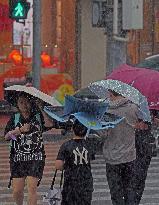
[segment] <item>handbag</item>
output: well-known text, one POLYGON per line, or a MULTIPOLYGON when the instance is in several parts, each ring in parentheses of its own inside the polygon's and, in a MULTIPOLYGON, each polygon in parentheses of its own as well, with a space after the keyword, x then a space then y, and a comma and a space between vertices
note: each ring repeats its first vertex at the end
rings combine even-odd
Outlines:
POLYGON ((53 205, 61 205, 62 197, 61 190, 62 192, 62 186, 63 176, 63 172, 62 170, 60 182, 60 186, 59 188, 55 188, 54 185, 57 173, 57 169, 56 169, 54 174, 52 182, 49 190, 46 194, 46 195, 43 196, 43 201, 44 203, 42 204, 53 205))

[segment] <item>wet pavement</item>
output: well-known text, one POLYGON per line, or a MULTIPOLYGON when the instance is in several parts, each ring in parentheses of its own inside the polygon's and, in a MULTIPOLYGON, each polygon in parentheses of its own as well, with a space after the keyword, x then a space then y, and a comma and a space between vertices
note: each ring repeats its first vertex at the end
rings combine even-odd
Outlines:
MULTIPOLYGON (((52 130, 44 134, 44 139, 46 154, 46 165, 44 171, 44 175, 40 185, 38 189, 38 205, 43 205, 42 197, 48 190, 50 186, 53 174, 55 169, 54 164, 57 153, 60 146, 63 142, 63 139, 69 138, 69 136, 61 136, 61 131, 53 129, 52 130)), ((92 205, 112 205, 107 180, 106 178, 105 163, 104 159, 102 155, 96 155, 96 159, 92 161, 91 165, 92 167, 92 171, 94 182, 94 190, 93 194, 92 205)), ((4 141, 0 141, 0 205, 14 205, 11 190, 12 192, 12 188, 8 190, 7 188, 8 182, 10 176, 9 169, 9 154, 8 143, 4 141)), ((147 177, 146 182, 145 190, 140 205, 159 205, 159 156, 153 157, 149 168, 147 177)), ((9 115, 0 115, 0 131, 2 135, 5 125, 9 119, 9 115)), ((25 187, 25 200, 24 205, 27 205, 26 198, 27 200, 27 191, 25 187)), ((57 183, 59 182, 60 178, 59 179, 60 174, 59 172, 57 183)))

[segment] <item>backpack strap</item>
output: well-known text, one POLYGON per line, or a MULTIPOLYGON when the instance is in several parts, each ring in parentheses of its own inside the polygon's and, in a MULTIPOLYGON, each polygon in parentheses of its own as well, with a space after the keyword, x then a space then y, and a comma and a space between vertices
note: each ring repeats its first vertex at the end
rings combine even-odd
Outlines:
MULTIPOLYGON (((16 127, 19 121, 20 117, 20 113, 15 113, 14 118, 14 126, 16 127)), ((12 140, 10 140, 9 144, 9 148, 11 151, 12 144, 12 140)))
POLYGON ((42 123, 40 113, 36 113, 36 119, 40 124, 41 128, 42 127, 42 123))
POLYGON ((16 113, 14 119, 14 123, 15 127, 16 127, 19 121, 20 117, 20 113, 16 113))

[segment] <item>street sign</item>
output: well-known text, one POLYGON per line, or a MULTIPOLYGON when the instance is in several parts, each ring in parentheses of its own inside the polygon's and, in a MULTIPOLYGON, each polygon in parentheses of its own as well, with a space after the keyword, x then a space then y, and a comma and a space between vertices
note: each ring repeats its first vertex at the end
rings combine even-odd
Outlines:
POLYGON ((26 14, 25 13, 25 9, 23 4, 20 3, 22 2, 18 2, 15 6, 13 10, 13 13, 12 14, 14 18, 20 18, 25 16, 26 14))
POLYGON ((9 0, 9 17, 16 20, 22 19, 26 19, 27 17, 28 12, 30 8, 30 3, 25 0, 9 0))

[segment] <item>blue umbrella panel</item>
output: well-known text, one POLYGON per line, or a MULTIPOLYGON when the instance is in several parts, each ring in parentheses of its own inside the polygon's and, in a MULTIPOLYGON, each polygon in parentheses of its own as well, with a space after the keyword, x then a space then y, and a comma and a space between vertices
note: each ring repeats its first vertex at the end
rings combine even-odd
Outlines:
POLYGON ((52 109, 51 108, 50 106, 46 106, 44 107, 44 111, 52 118, 60 122, 67 122, 69 119, 70 115, 76 113, 81 112, 88 113, 95 116, 98 119, 102 118, 108 107, 108 103, 106 102, 99 102, 95 100, 82 100, 78 98, 71 96, 67 96, 69 95, 65 96, 65 104, 61 111, 56 111, 52 109))
POLYGON ((103 117, 103 119, 98 119, 94 116, 87 113, 79 112, 77 113, 72 114, 75 118, 79 120, 82 124, 90 130, 92 129, 93 130, 100 130, 104 129, 113 128, 125 118, 122 117, 117 117, 117 115, 115 120, 115 117, 113 121, 105 121, 103 117))
POLYGON ((64 122, 66 123, 70 118, 74 118, 77 119, 85 126, 90 130, 90 129, 97 130, 104 129, 113 128, 124 119, 124 118, 116 116, 112 116, 115 118, 110 118, 110 115, 106 120, 106 112, 108 107, 108 103, 106 102, 100 102, 92 100, 82 100, 78 98, 76 98, 72 96, 66 96, 65 99, 65 105, 62 111, 61 112, 57 112, 53 111, 50 107, 45 107, 44 110, 50 117, 58 121, 59 122, 64 122))

